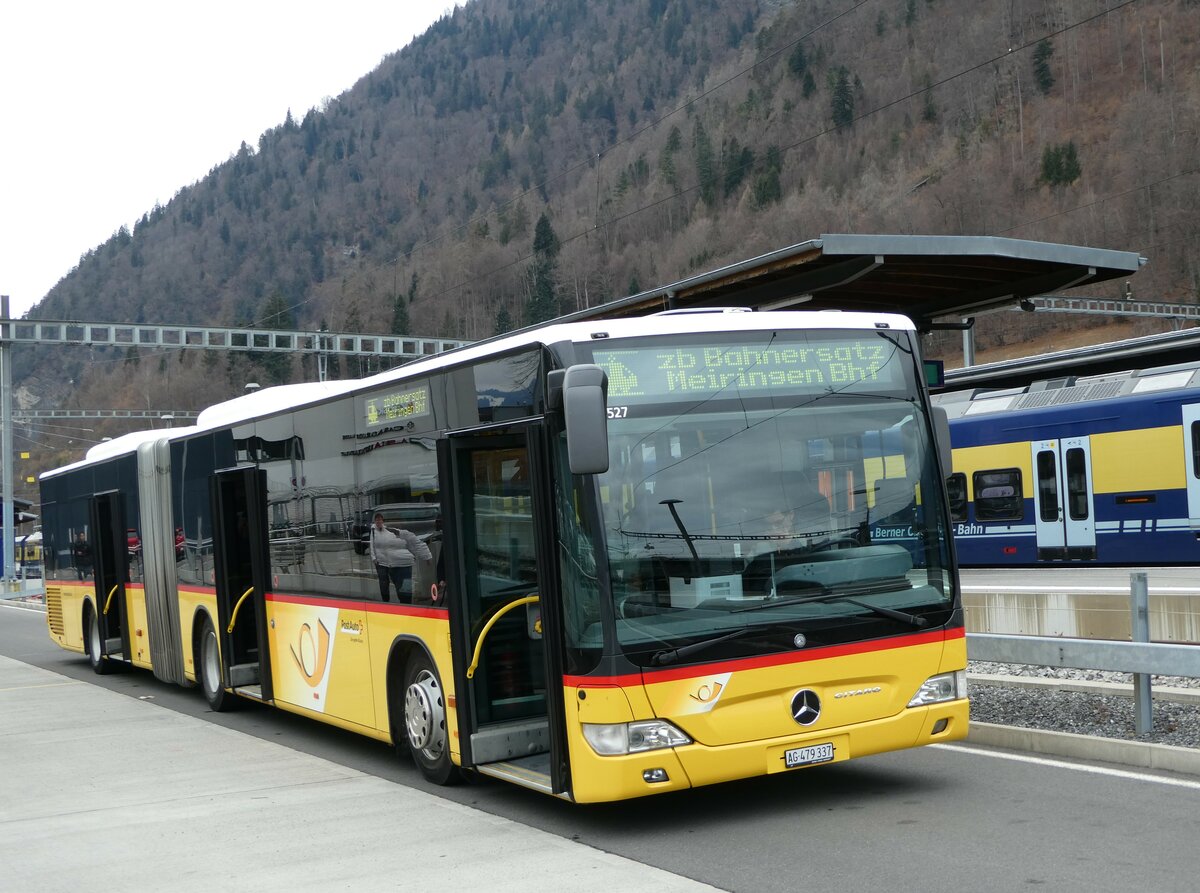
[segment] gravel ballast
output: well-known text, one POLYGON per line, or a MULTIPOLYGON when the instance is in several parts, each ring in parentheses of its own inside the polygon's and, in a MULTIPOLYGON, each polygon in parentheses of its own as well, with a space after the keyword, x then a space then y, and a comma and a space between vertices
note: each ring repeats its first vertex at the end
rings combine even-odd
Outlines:
POLYGON ((1153 731, 1145 736, 1135 732, 1135 708, 1132 696, 1132 674, 979 662, 970 662, 968 692, 971 703, 970 717, 973 721, 1011 726, 1200 749, 1200 703, 1178 703, 1164 699, 1163 694, 1170 689, 1194 691, 1200 697, 1200 680, 1189 677, 1152 676, 1152 689, 1157 691, 1152 713, 1153 731), (1102 684, 1104 691, 1067 691, 1053 685, 1023 686, 1018 683, 1031 680, 1060 681, 1065 687, 1075 683, 1102 684), (1013 684, 999 684, 994 677, 1008 677, 1013 684), (1128 695, 1116 694, 1117 690, 1128 691, 1128 695))

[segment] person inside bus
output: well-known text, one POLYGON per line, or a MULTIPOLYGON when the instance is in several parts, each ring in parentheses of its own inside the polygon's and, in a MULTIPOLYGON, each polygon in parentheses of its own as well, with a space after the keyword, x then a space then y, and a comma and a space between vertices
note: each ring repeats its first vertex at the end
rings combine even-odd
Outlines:
POLYGON ((764 534, 771 538, 785 541, 796 538, 795 521, 795 511, 791 509, 776 509, 769 512, 764 519, 766 527, 764 534))
POLYGON ((802 473, 785 475, 781 488, 784 504, 774 507, 762 518, 765 525, 764 535, 771 541, 767 544, 770 550, 783 550, 803 545, 812 537, 827 534, 831 525, 829 501, 807 475, 802 473))
POLYGON ((84 531, 79 531, 72 546, 72 552, 73 560, 78 577, 81 582, 91 575, 93 563, 91 547, 84 531))
POLYGON ((432 561, 432 555, 427 545, 409 530, 385 526, 382 513, 375 512, 369 539, 369 552, 377 571, 382 601, 389 601, 391 586, 395 587, 398 601, 411 600, 411 594, 405 594, 405 581, 411 581, 415 559, 432 561))

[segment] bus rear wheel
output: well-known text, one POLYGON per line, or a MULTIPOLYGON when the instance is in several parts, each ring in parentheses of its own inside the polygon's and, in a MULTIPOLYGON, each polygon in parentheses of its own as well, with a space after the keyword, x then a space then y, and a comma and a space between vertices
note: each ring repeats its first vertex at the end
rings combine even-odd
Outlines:
POLYGON ((234 699, 224 688, 222 682, 220 651, 216 633, 211 620, 206 616, 203 621, 197 647, 198 656, 197 667, 197 675, 205 698, 213 712, 223 712, 232 708, 234 699))
POLYGON ((446 720, 445 698, 439 677, 429 658, 421 651, 410 657, 405 676, 403 717, 405 736, 413 758, 425 778, 434 784, 443 785, 454 784, 458 779, 458 773, 450 758, 446 720))
POLYGON ((102 654, 102 643, 98 615, 93 607, 88 607, 85 612, 85 648, 91 668, 97 675, 105 675, 112 672, 113 664, 102 654))

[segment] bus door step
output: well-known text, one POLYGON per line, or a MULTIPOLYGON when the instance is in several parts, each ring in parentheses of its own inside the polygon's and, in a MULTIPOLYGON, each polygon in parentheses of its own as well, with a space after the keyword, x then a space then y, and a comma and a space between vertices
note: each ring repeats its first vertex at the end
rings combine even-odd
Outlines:
POLYGON ((237 695, 246 697, 258 701, 264 701, 261 685, 255 684, 238 687, 233 690, 237 695))
POLYGON ((486 725, 471 734, 471 752, 474 763, 480 765, 545 753, 549 752, 549 724, 547 718, 543 716, 529 719, 510 721, 486 725))
POLYGON ((260 665, 256 663, 232 665, 229 670, 231 688, 237 689, 261 683, 260 670, 260 665))
MULTIPOLYGON (((481 765, 474 767, 480 774, 492 777, 545 793, 553 793, 550 771, 550 763, 549 754, 544 753, 521 758, 481 765)), ((565 794, 558 795, 566 798, 565 794)))
POLYGON ((104 645, 104 652, 107 657, 116 657, 123 649, 123 643, 120 637, 106 639, 104 645))

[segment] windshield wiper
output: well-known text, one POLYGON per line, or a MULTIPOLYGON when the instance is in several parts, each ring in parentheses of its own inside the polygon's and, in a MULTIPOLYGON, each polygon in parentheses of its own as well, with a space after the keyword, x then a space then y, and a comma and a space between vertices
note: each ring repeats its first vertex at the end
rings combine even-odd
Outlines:
POLYGON ((662 666, 674 663, 681 659, 704 650, 714 645, 744 636, 750 632, 762 628, 756 627, 744 627, 732 632, 706 639, 673 649, 656 652, 651 658, 650 663, 655 666, 662 666))
POLYGON ((838 601, 849 603, 885 617, 899 621, 918 628, 922 628, 928 625, 927 619, 920 616, 869 603, 845 594, 826 591, 818 593, 779 599, 767 599, 760 603, 748 607, 737 609, 735 613, 761 610, 767 608, 819 602, 838 601))
POLYGON ((696 550, 696 544, 688 530, 683 524, 683 520, 676 509, 676 505, 683 502, 683 499, 659 499, 659 505, 665 505, 679 528, 679 533, 683 535, 684 543, 688 544, 688 548, 691 552, 692 567, 696 572, 695 576, 700 576, 700 554, 696 550))

